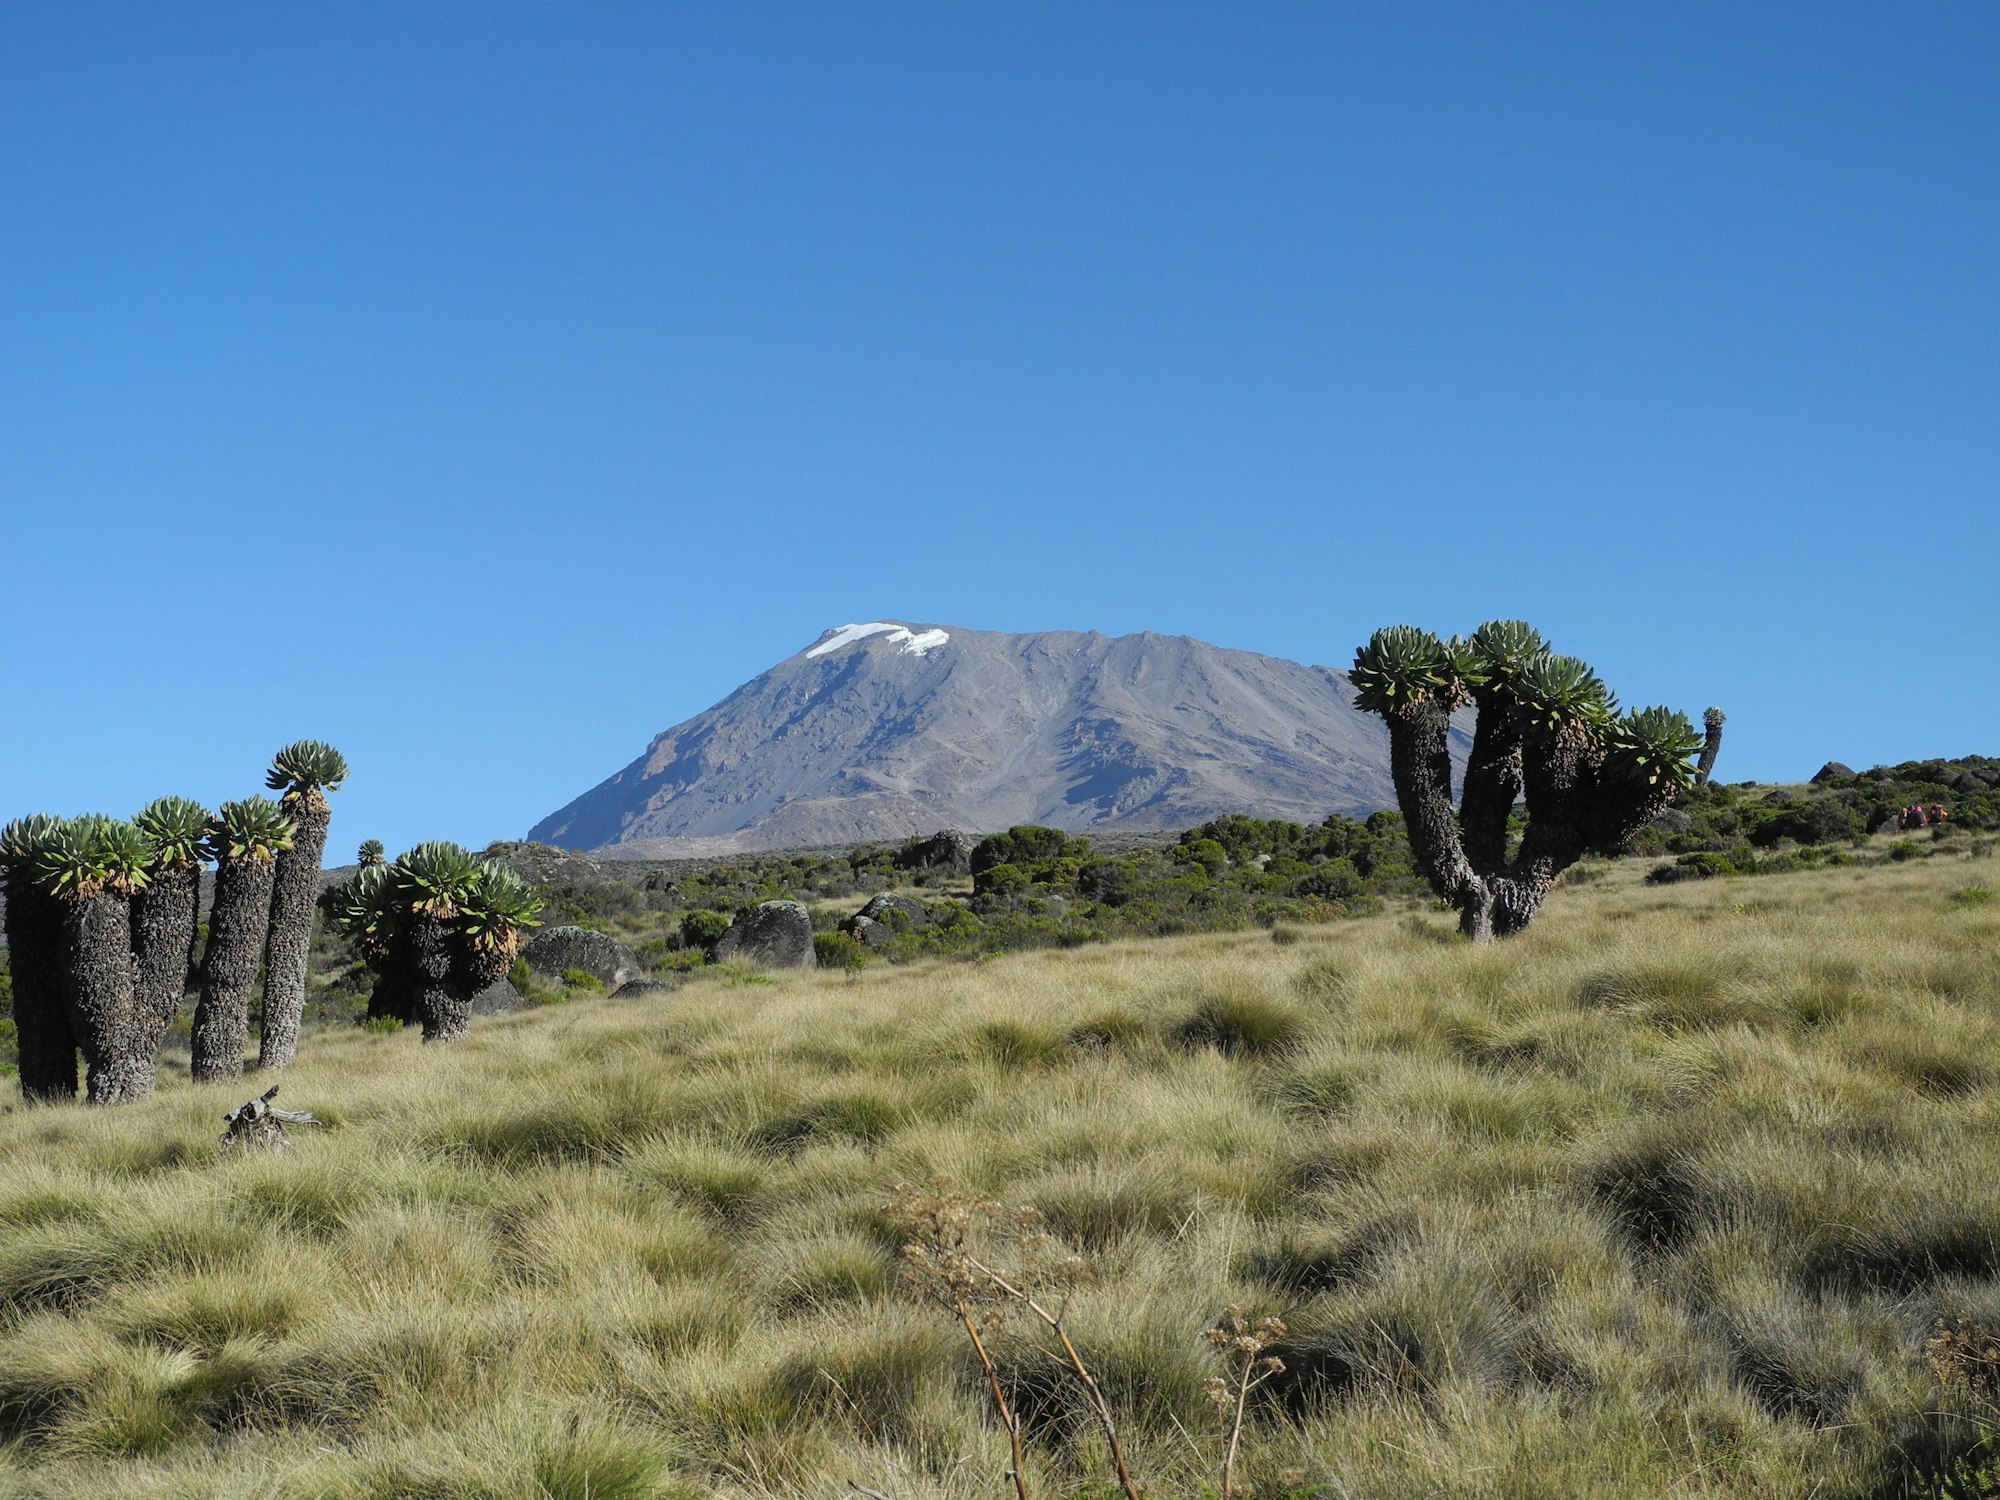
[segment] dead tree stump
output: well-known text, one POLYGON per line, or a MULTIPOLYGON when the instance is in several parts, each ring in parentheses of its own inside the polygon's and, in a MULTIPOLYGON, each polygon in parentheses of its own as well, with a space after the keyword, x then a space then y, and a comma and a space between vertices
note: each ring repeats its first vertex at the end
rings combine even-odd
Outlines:
POLYGON ((221 1152, 226 1155, 239 1148, 290 1152, 291 1144, 284 1130, 285 1124, 318 1125, 323 1123, 310 1113, 277 1109, 270 1102, 280 1090, 275 1084, 262 1095, 224 1116, 227 1128, 220 1138, 221 1152))

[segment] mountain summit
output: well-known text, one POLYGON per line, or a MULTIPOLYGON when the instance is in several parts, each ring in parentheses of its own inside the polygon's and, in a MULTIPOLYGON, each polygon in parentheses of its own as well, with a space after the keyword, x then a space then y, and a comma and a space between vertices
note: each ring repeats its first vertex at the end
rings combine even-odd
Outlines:
MULTIPOLYGON (((1079 832, 1099 827, 1179 828, 1231 812, 1308 821, 1395 805, 1382 721, 1355 709, 1347 673, 1211 645, 1186 636, 1058 631, 1015 634, 883 621, 838 627, 695 717, 659 734, 636 761, 530 829, 532 841, 635 857, 724 852, 895 839, 951 826, 985 832, 1031 822, 1079 832)), ((1454 732, 1454 759, 1462 763, 1469 739, 1454 732)))

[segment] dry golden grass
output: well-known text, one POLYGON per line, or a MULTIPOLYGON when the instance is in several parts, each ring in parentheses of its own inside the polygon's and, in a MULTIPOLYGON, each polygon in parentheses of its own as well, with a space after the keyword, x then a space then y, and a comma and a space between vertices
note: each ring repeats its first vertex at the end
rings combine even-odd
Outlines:
MULTIPOLYGON (((128 1109, 0 1110, 0 1494, 327 1497, 841 1496, 850 1478, 903 1500, 1009 1495, 1007 1448, 962 1335, 904 1284, 885 1210, 896 1183, 953 1184, 1031 1206, 1097 1266, 1070 1319, 1118 1414, 1142 1490, 1191 1497, 1214 1483, 1222 1431, 1202 1386, 1220 1370, 1201 1335, 1231 1303, 1286 1321, 1285 1371, 1255 1393, 1237 1478, 1246 1493, 1348 1496, 1883 1496, 1936 1492, 1935 1474, 1980 1439, 1981 1397, 1940 1383, 1923 1346, 1939 1316, 2000 1327, 2000 906, 1952 902, 1988 868, 1955 856, 1873 869, 1648 888, 1630 866, 1556 897, 1524 938, 1472 949, 1430 912, 1271 933, 1210 935, 750 984, 715 975, 653 1000, 580 1002, 486 1022, 450 1051, 368 1032, 318 1036, 284 1079, 284 1101, 328 1120, 287 1159, 217 1160, 219 1118, 246 1090, 176 1082, 128 1109)), ((1006 1338, 995 1353, 1027 1418, 1030 1486, 1039 1495, 1102 1494, 1109 1472, 1073 1385, 1006 1338)))

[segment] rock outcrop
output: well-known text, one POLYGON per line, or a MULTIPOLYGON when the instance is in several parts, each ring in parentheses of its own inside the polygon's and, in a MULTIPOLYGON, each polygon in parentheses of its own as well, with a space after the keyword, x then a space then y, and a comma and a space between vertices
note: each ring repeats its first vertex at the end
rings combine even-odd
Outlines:
POLYGON ((508 1014, 522 1009, 525 1003, 524 998, 509 981, 504 978, 476 993, 471 1004, 471 1013, 476 1016, 484 1016, 508 1014))
POLYGON ((858 913, 857 917, 869 919, 895 930, 919 930, 933 925, 935 918, 927 906, 921 901, 904 895, 884 892, 871 898, 858 913))
POLYGON ((869 950, 877 950, 887 946, 893 939, 894 933, 884 924, 869 917, 857 914, 843 923, 840 930, 853 937, 869 950))
POLYGON ((742 961, 773 969, 817 967, 810 911, 801 903, 793 901, 769 901, 738 915, 728 930, 716 942, 712 956, 716 962, 742 961))
POLYGON ((675 993, 680 987, 676 981, 653 979, 636 979, 623 984, 610 995, 613 1000, 629 1000, 654 998, 675 993))
POLYGON ((534 971, 558 978, 571 969, 589 974, 611 990, 641 976, 644 968, 631 950, 608 936, 575 926, 554 926, 538 932, 523 948, 522 956, 534 971))
POLYGON ((895 861, 898 868, 919 872, 962 876, 971 874, 971 852, 979 841, 977 835, 962 830, 945 829, 900 852, 895 861))

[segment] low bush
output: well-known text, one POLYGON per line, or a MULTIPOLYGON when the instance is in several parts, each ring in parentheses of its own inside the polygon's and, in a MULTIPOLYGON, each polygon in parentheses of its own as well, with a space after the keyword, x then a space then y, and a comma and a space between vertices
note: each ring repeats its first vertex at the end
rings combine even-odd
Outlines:
POLYGON ((816 932, 813 939, 816 962, 820 968, 851 972, 863 968, 873 956, 865 945, 852 935, 838 931, 816 932))

